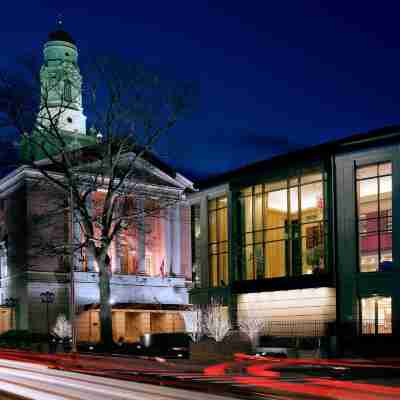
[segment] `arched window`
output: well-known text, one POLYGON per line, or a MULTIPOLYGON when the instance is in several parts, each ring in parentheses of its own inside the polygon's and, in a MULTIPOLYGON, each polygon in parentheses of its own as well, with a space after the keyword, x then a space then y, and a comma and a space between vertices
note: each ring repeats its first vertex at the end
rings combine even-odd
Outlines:
POLYGON ((72 87, 71 82, 67 81, 65 81, 64 86, 64 101, 69 103, 72 102, 72 87))

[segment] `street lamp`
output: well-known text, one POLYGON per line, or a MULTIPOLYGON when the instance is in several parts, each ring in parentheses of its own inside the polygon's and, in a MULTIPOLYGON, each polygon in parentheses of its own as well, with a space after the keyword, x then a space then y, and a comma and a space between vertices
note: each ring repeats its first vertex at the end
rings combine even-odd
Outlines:
POLYGON ((48 334, 50 334, 49 315, 49 304, 51 304, 53 303, 55 299, 55 295, 53 292, 47 291, 46 292, 42 292, 40 295, 41 299, 41 302, 46 304, 46 314, 47 326, 47 330, 48 334))
POLYGON ((4 302, 6 307, 10 308, 12 317, 11 319, 12 329, 16 329, 16 314, 15 310, 18 303, 18 299, 10 297, 11 298, 6 298, 4 302))

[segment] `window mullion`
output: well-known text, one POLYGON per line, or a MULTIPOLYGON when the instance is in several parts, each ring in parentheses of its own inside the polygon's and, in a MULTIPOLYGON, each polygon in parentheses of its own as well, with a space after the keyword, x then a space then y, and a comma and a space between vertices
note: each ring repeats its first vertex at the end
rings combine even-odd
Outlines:
POLYGON ((256 279, 255 262, 255 237, 256 239, 255 230, 255 188, 253 185, 252 190, 252 199, 251 197, 252 205, 252 274, 253 279, 256 279))
POLYGON ((262 248, 263 274, 263 278, 265 278, 267 274, 266 273, 266 255, 265 232, 264 221, 265 221, 264 217, 265 213, 264 206, 264 185, 262 185, 261 196, 261 233, 262 237, 261 244, 262 248))
POLYGON ((300 259, 300 265, 301 271, 300 275, 304 274, 303 273, 302 258, 302 248, 303 250, 302 243, 302 214, 301 193, 301 188, 302 190, 301 181, 301 177, 298 177, 298 184, 297 188, 298 192, 298 226, 299 232, 298 232, 300 244, 300 248, 301 250, 299 255, 300 259))
POLYGON ((221 285, 220 268, 221 270, 220 255, 220 249, 221 239, 220 234, 219 217, 220 209, 218 206, 218 200, 217 198, 216 211, 216 226, 217 232, 216 230, 217 248, 217 274, 217 280, 216 285, 217 287, 221 285))
POLYGON ((290 198, 290 178, 288 177, 286 181, 287 201, 287 211, 286 209, 287 216, 287 246, 288 250, 287 254, 288 256, 286 262, 286 275, 288 276, 292 276, 293 274, 293 260, 292 237, 292 233, 291 212, 290 214, 291 209, 290 198))
POLYGON ((377 187, 378 191, 377 195, 378 205, 377 226, 378 240, 378 272, 381 260, 381 230, 380 226, 381 222, 380 215, 381 215, 380 210, 380 186, 379 167, 379 163, 377 169, 378 170, 377 183, 377 187))

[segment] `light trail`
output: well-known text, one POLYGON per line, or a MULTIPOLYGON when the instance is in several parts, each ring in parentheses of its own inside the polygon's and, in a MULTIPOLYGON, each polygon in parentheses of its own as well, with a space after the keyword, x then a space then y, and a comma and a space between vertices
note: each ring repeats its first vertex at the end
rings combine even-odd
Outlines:
POLYGON ((160 400, 226 400, 233 399, 232 397, 212 395, 212 394, 152 385, 93 376, 57 370, 50 370, 45 366, 20 362, 0 360, 0 389, 16 395, 35 400, 160 400))

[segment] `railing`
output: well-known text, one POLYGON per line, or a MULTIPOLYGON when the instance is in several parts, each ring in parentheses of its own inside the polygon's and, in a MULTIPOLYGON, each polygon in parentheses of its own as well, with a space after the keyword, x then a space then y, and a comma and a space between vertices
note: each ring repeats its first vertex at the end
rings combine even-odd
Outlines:
MULTIPOLYGON (((264 320, 261 334, 262 336, 281 337, 323 337, 332 334, 332 328, 335 323, 334 321, 308 320, 264 320)), ((240 321, 238 321, 233 327, 234 331, 240 329, 240 321)))
POLYGON ((328 335, 328 322, 326 321, 313 320, 301 321, 292 320, 284 321, 266 321, 265 326, 265 335, 272 336, 300 337, 320 337, 328 335))

